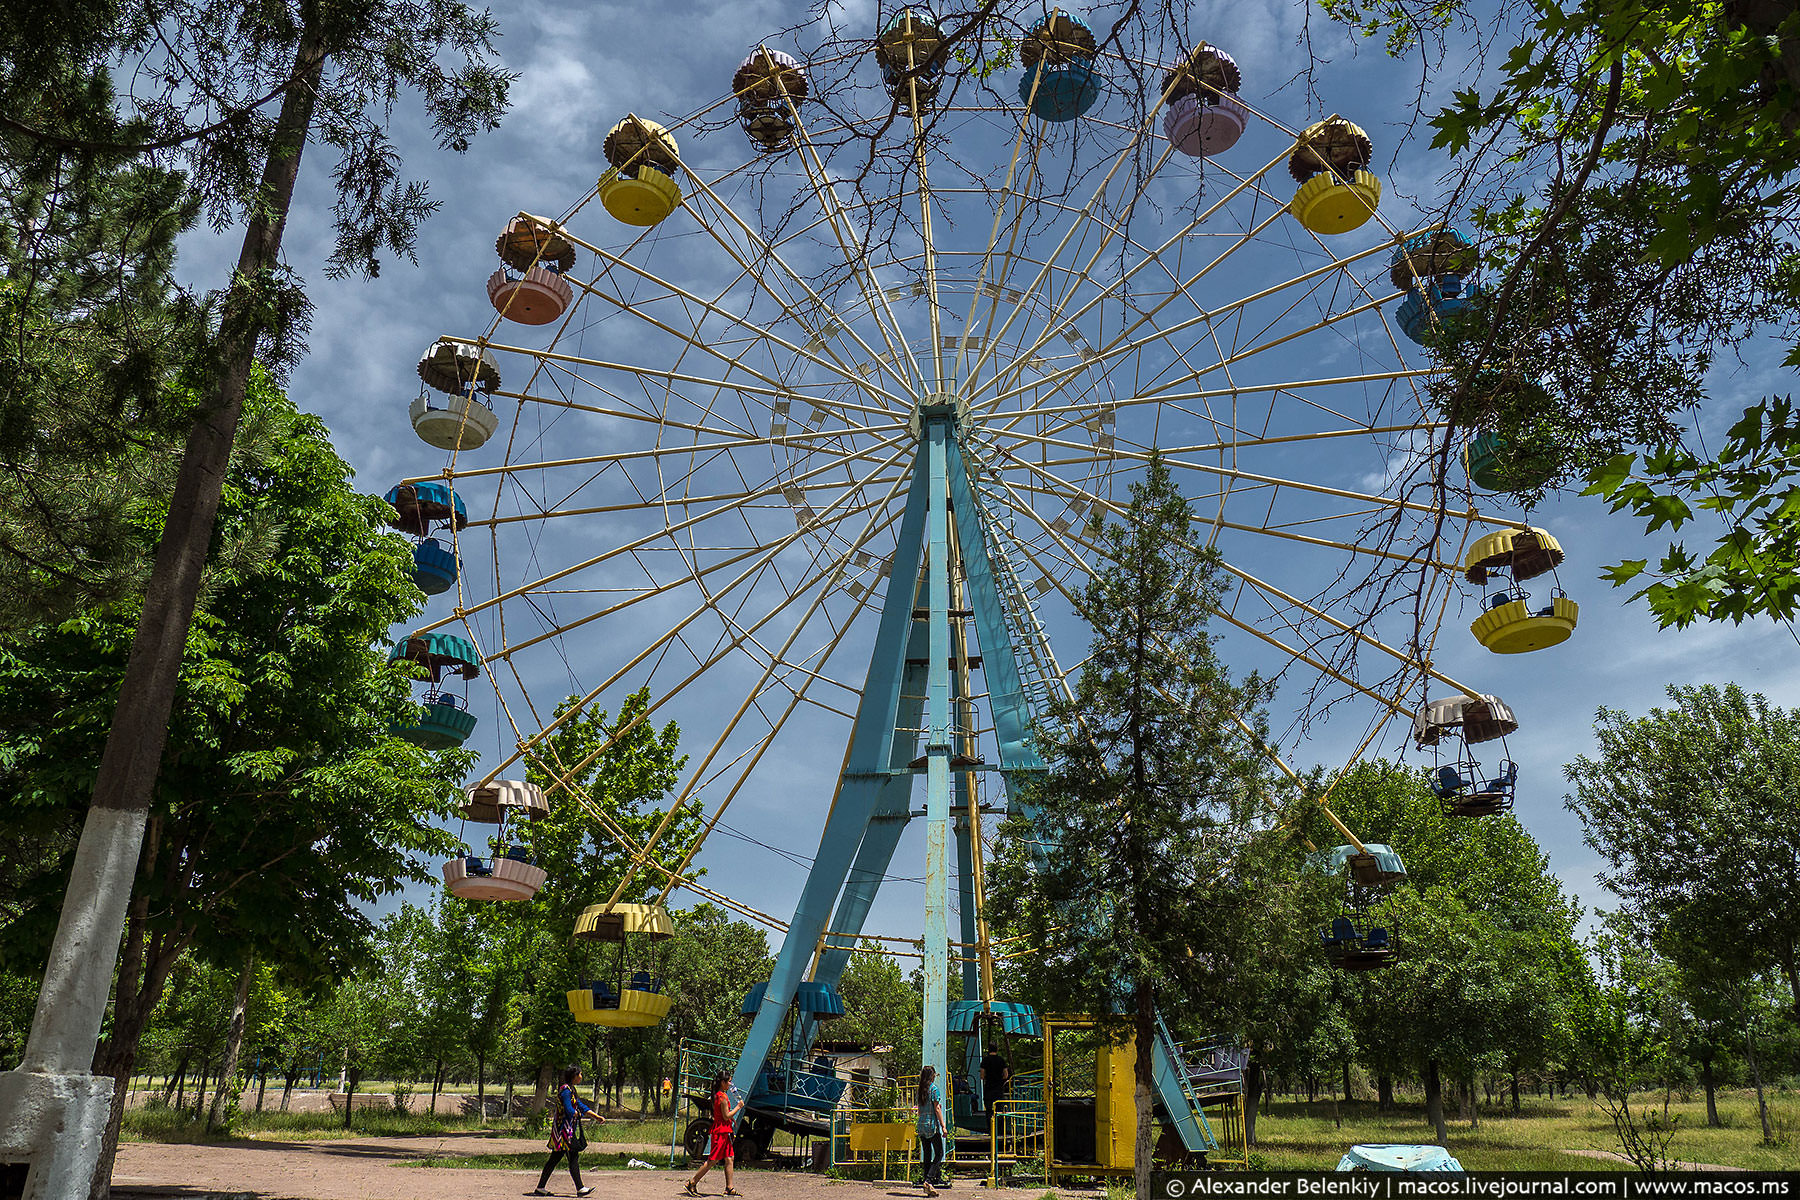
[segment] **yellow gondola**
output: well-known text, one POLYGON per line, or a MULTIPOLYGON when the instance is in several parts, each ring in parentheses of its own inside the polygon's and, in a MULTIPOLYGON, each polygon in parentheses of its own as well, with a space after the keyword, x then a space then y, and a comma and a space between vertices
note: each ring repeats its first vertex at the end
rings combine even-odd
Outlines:
POLYGON ((1482 538, 1471 547, 1465 561, 1465 578, 1481 587, 1493 576, 1510 576, 1514 586, 1493 594, 1486 608, 1470 626, 1471 632, 1489 651, 1508 654, 1528 652, 1560 644, 1571 636, 1578 621, 1578 605, 1558 588, 1552 590, 1550 605, 1533 608, 1528 595, 1516 584, 1554 570, 1564 559, 1564 550, 1552 535, 1541 529, 1531 528, 1520 530, 1503 530, 1482 538))
POLYGON ((662 983, 648 962, 626 962, 627 945, 656 944, 673 935, 673 925, 667 910, 658 904, 591 905, 579 916, 573 936, 579 940, 613 943, 619 946, 610 979, 587 980, 585 986, 567 991, 566 1000, 576 1021, 616 1028, 641 1028, 655 1026, 667 1017, 673 998, 662 992, 662 983))
POLYGON ((1313 124, 1302 132, 1289 159, 1289 170, 1299 185, 1288 210, 1308 229, 1323 236, 1350 231, 1367 222, 1377 209, 1382 191, 1379 179, 1367 169, 1372 159, 1372 145, 1364 130, 1350 122, 1335 118, 1313 124))
POLYGON ((629 115, 610 130, 603 143, 603 152, 611 166, 600 178, 597 187, 602 204, 611 215, 626 224, 652 227, 670 215, 682 204, 682 192, 674 177, 680 168, 676 143, 668 131, 658 124, 629 115))

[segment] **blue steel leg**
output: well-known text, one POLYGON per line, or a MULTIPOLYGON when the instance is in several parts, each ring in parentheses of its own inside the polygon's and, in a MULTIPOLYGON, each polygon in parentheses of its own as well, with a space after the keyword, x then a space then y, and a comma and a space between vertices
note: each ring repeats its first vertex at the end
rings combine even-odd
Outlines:
POLYGON ((749 1096, 812 956, 887 778, 883 769, 890 759, 914 597, 914 582, 919 577, 932 480, 925 456, 917 458, 864 691, 855 718, 845 770, 822 833, 820 845, 764 995, 734 1070, 732 1082, 742 1095, 749 1096))
MULTIPOLYGON (((964 1001, 992 999, 983 995, 976 946, 978 937, 973 856, 975 852, 968 813, 970 794, 968 773, 958 773, 955 780, 955 829, 958 864, 958 896, 961 940, 964 944, 962 971, 962 997, 964 1001)), ((978 1110, 986 1108, 979 1065, 982 1055, 982 1023, 977 1021, 964 1043, 963 1076, 970 1089, 973 1107, 978 1110)))
POLYGON ((928 519, 928 586, 930 617, 927 657, 926 755, 927 777, 926 817, 927 825, 925 917, 924 923, 922 1064, 934 1067, 947 1102, 950 1098, 946 1037, 948 974, 948 833, 952 728, 949 658, 950 650, 949 532, 947 454, 952 432, 952 417, 926 412, 923 429, 930 471, 928 519))
MULTIPOLYGON (((846 937, 830 937, 813 973, 813 979, 835 986, 839 981, 883 879, 888 875, 894 851, 909 819, 914 778, 908 774, 888 777, 858 852, 830 928, 846 937)), ((900 732, 921 728, 926 678, 927 627, 923 621, 913 621, 895 726, 900 732)), ((890 770, 905 771, 917 753, 917 737, 909 734, 894 737, 889 763, 890 770)))

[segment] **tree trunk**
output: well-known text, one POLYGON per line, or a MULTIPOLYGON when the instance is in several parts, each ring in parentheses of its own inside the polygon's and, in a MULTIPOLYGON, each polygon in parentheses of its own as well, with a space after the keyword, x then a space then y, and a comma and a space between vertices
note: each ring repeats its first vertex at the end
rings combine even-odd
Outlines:
POLYGON ((1701 1077, 1706 1097, 1707 1127, 1723 1127, 1719 1117, 1716 1100, 1716 1081, 1713 1069, 1713 1056, 1709 1054, 1702 1057, 1702 1066, 1701 1077))
MULTIPOLYGON (((552 1065, 547 1062, 540 1064, 537 1075, 535 1092, 532 1104, 533 1115, 543 1113, 547 1104, 552 1078, 552 1065)), ((598 1086, 598 1071, 594 1085, 598 1086)))
POLYGON ((239 979, 227 1032, 224 1062, 221 1069, 219 1086, 215 1091, 207 1122, 208 1131, 221 1128, 227 1088, 236 1091, 236 1074, 245 1027, 247 1004, 250 986, 255 972, 256 953, 253 948, 247 955, 239 979))
POLYGON ((1510 1098, 1512 1111, 1518 1114, 1521 1110, 1519 1079, 1519 1071, 1513 1070, 1510 1075, 1510 1098))
MULTIPOLYGON (((117 956, 118 972, 113 1019, 109 1035, 96 1049, 90 1064, 95 1074, 110 1076, 114 1081, 113 1100, 94 1175, 90 1176, 90 1196, 97 1182, 100 1190, 93 1200, 103 1200, 110 1185, 111 1170, 142 1034, 160 999, 168 977, 178 961, 188 935, 169 932, 152 937, 148 930, 148 894, 137 894, 130 901, 122 954, 117 956)), ((141 873, 149 875, 160 854, 160 818, 152 816, 147 823, 149 834, 142 851, 141 873)), ((189 1055, 184 1052, 178 1089, 183 1090, 189 1055)), ((184 1096, 177 1094, 175 1110, 182 1110, 184 1096)))
MULTIPOLYGON (((188 1061, 185 1055, 179 1061, 176 1071, 165 1078, 163 1101, 165 1105, 171 1105, 181 1079, 185 1077, 188 1061)), ((179 1103, 173 1103, 173 1107, 179 1108, 179 1103)))
POLYGON ((259 1059, 257 1066, 257 1074, 258 1082, 256 1103, 254 1111, 259 1115, 264 1111, 264 1102, 267 1080, 267 1073, 259 1059))
POLYGON ((1471 1130, 1479 1129, 1479 1106, 1477 1100, 1475 1081, 1471 1079, 1465 1083, 1463 1088, 1464 1102, 1464 1117, 1468 1122, 1471 1130))
POLYGON ((1436 1059, 1432 1059, 1427 1062, 1424 1082, 1425 1086, 1427 1116, 1434 1129, 1438 1145, 1447 1146, 1447 1130, 1443 1106, 1443 1099, 1439 1065, 1436 1059))
POLYGON ((1263 1078, 1262 1064, 1258 1055, 1252 1052, 1247 1061, 1244 1074, 1245 1100, 1244 1121, 1247 1146, 1257 1146, 1256 1129, 1258 1099, 1262 1090, 1263 1078))
POLYGON ((184 1057, 178 1074, 173 1109, 178 1113, 183 1109, 185 1102, 185 1093, 187 1070, 187 1061, 184 1057))
POLYGON ((1346 1103, 1352 1099, 1351 1090, 1351 1073, 1350 1062, 1347 1057, 1342 1064, 1342 1090, 1343 1098, 1346 1103))
POLYGON ((443 1079, 443 1059, 440 1053, 435 1060, 429 1112, 434 1116, 437 1111, 437 1104, 443 1079))
POLYGON ((205 1108, 206 1092, 207 1083, 210 1077, 211 1065, 210 1055, 203 1056, 199 1081, 195 1095, 194 1119, 199 1120, 205 1108))
POLYGON ((1773 1145, 1774 1141, 1763 1083, 1755 1053, 1753 1039, 1748 1028, 1746 1028, 1745 1046, 1746 1050, 1746 1061, 1749 1066, 1757 1097, 1758 1110, 1763 1136, 1763 1145, 1773 1145))
POLYGON ((476 1099, 479 1123, 485 1124, 486 1113, 485 1104, 485 1050, 476 1054, 476 1099))
MULTIPOLYGON (((39 1015, 63 1002, 86 1009, 78 993, 107 995, 130 896, 131 871, 144 844, 146 823, 166 744, 185 647, 213 534, 222 488, 264 322, 256 316, 269 271, 279 266, 282 238, 328 52, 321 31, 308 24, 300 36, 291 85, 286 89, 221 320, 216 393, 188 434, 97 778, 39 999, 39 1015)), ((84 1067, 98 1041, 102 1011, 68 1020, 54 1034, 58 1070, 84 1067)), ((107 1200, 116 1152, 123 1099, 115 1092, 113 1109, 88 1186, 91 1200, 107 1200)), ((112 1057, 130 1076, 143 1023, 122 1035, 115 1014, 112 1057)), ((27 1051, 27 1066, 45 1060, 27 1051)))
POLYGON ((296 1064, 295 1068, 284 1074, 284 1085, 280 1105, 280 1111, 284 1112, 288 1111, 292 1091, 298 1079, 300 1072, 296 1064))
MULTIPOLYGON (((1135 986, 1134 1036, 1135 1040, 1134 1093, 1136 1124, 1133 1163, 1136 1197, 1149 1197, 1152 1160, 1156 1132, 1154 1118, 1154 1064, 1156 1028, 1153 990, 1148 980, 1140 976, 1135 986)), ((1179 1119, 1186 1114, 1169 1113, 1171 1118, 1179 1119)))
POLYGON ((346 1069, 344 1094, 345 1098, 343 1128, 349 1130, 351 1126, 354 1099, 361 1074, 360 1067, 350 1067, 346 1069))
POLYGON ((1781 942, 1778 954, 1782 972, 1789 987, 1793 1012, 1796 1018, 1800 1020, 1800 951, 1794 938, 1790 937, 1781 942))
POLYGON ((1389 1113, 1395 1111, 1395 1105, 1393 1079, 1389 1074, 1382 1072, 1377 1077, 1378 1112, 1389 1113))

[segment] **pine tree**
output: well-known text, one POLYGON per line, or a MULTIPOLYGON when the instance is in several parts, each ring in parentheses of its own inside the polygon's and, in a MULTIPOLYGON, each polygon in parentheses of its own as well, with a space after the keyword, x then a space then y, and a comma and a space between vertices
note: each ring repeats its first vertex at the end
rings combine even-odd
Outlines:
POLYGON ((1220 980, 1231 977, 1234 929, 1255 906, 1254 882, 1243 864, 1264 834, 1256 814, 1267 810, 1268 765, 1244 726, 1258 730, 1270 687, 1254 675, 1236 684, 1218 658, 1206 625, 1222 599, 1217 557, 1191 539, 1191 510, 1160 461, 1153 459, 1120 521, 1092 532, 1104 565, 1081 594, 1076 610, 1094 629, 1089 654, 1070 699, 1052 708, 1037 734, 1049 770, 1026 798, 1036 812, 1007 822, 988 894, 1009 934, 1023 934, 1036 951, 1019 962, 1021 983, 1049 1010, 1094 1013, 1117 1039, 1136 1038, 1137 1194, 1147 1195, 1153 1136, 1153 1061, 1157 1013, 1178 1025, 1207 1017, 1220 980))

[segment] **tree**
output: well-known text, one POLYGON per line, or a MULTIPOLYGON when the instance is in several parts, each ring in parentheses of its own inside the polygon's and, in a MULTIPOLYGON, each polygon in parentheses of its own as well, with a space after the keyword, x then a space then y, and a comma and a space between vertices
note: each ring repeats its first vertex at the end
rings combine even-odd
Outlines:
MULTIPOLYGON (((113 1078, 116 1101, 102 1165, 108 1169, 141 1032, 184 948, 236 975, 248 945, 295 977, 341 979, 363 960, 372 926, 363 906, 428 873, 420 855, 446 853, 451 840, 428 823, 450 813, 467 753, 429 754, 389 734, 390 724, 411 714, 410 682, 379 649, 391 626, 416 612, 422 599, 410 580, 407 546, 383 528, 389 509, 377 498, 355 494, 317 419, 301 413, 260 374, 251 393, 253 419, 269 428, 267 455, 235 464, 224 489, 218 544, 249 538, 263 545, 246 569, 221 569, 192 633, 170 735, 181 750, 162 771, 133 888, 111 1027, 95 1067, 113 1078)), ((117 604, 0 644, 0 753, 8 765, 9 827, 64 828, 81 819, 138 613, 117 604)), ((81 856, 67 841, 23 888, 19 915, 0 935, 0 953, 9 961, 39 963, 57 919, 61 888, 81 856)), ((142 544, 156 541, 156 521, 144 521, 142 544)))
MULTIPOLYGON (((123 155, 86 152, 45 145, 0 126, 0 344, 0 629, 19 629, 140 591, 150 566, 132 532, 135 509, 166 501, 171 480, 169 445, 190 413, 169 381, 204 327, 197 308, 180 297, 171 281, 175 238, 194 224, 199 209, 181 173, 123 155)), ((20 99, 37 106, 17 115, 31 121, 58 107, 109 127, 113 91, 105 71, 95 71, 69 94, 20 99)))
MULTIPOLYGON (((1444 816, 1419 769, 1373 760, 1350 767, 1330 793, 1331 808, 1364 838, 1392 845, 1402 854, 1408 873, 1383 910, 1382 921, 1394 929, 1399 948, 1396 965, 1343 982, 1360 1050, 1378 1070, 1415 1069, 1424 1080, 1428 1115, 1440 1142, 1447 1137, 1442 1090, 1445 1072, 1466 1085, 1483 1068, 1518 1070, 1553 1060, 1580 1043, 1574 1029, 1587 968, 1574 933, 1580 914, 1550 870, 1548 857, 1518 822, 1509 816, 1473 820, 1444 816)), ((1341 839, 1315 811, 1302 824, 1310 837, 1325 845, 1341 839)))
POLYGON ((713 904, 705 904, 671 914, 676 933, 670 944, 665 976, 674 999, 666 1026, 673 1035, 721 1045, 738 1038, 742 1028, 741 1002, 752 981, 766 976, 772 968, 766 933, 747 922, 732 919, 726 910, 713 904))
POLYGON ((1655 947, 1674 961, 1716 964, 1743 979, 1765 971, 1779 972, 1796 1013, 1800 1013, 1800 940, 1790 915, 1800 911, 1800 711, 1782 709, 1736 686, 1669 686, 1671 706, 1637 719, 1620 710, 1601 709, 1596 720, 1597 753, 1579 757, 1564 769, 1575 790, 1566 805, 1582 819, 1586 841, 1608 864, 1600 879, 1649 931, 1655 947))
MULTIPOLYGON (((658 896, 662 879, 646 872, 674 870, 686 841, 698 827, 698 809, 687 805, 674 814, 647 863, 638 863, 618 851, 642 848, 668 812, 655 806, 672 794, 687 758, 679 753, 679 727, 672 721, 658 729, 645 718, 650 699, 646 690, 628 695, 615 718, 594 707, 567 718, 577 701, 572 697, 559 706, 555 717, 564 719, 536 749, 526 777, 550 794, 550 813, 530 822, 523 832, 535 861, 549 871, 548 880, 531 901, 484 908, 478 920, 502 926, 525 988, 517 1003, 526 1050, 538 1073, 537 1107, 542 1108, 555 1064, 582 1060, 588 1037, 568 1011, 564 993, 590 974, 599 953, 569 937, 582 910, 624 885, 621 902, 644 902, 658 896)), ((496 999, 511 989, 500 975, 489 978, 496 999)), ((468 903, 447 899, 446 908, 468 903)))
MULTIPOLYGON (((123 870, 145 838, 230 455, 259 353, 275 364, 292 360, 305 325, 305 297, 282 258, 283 233, 307 142, 316 138, 337 146, 334 273, 377 272, 379 252, 410 256, 419 225, 434 207, 422 182, 405 182, 385 128, 402 91, 418 92, 440 143, 457 151, 498 122, 511 78, 491 61, 494 21, 454 0, 299 0, 279 5, 203 0, 153 5, 90 0, 44 18, 0 22, 4 128, 44 147, 179 157, 194 192, 218 227, 241 219, 246 229, 236 270, 218 302, 215 334, 196 364, 201 382, 100 765, 67 902, 73 919, 52 947, 26 1069, 50 1073, 83 1071, 104 1010, 83 998, 103 995, 115 934, 126 922, 123 870), (122 104, 131 117, 94 137, 95 105, 72 106, 69 122, 52 102, 103 64, 122 59, 141 92, 122 104), (280 99, 273 121, 262 109, 280 99)), ((91 1190, 105 1193, 104 1174, 91 1190)))
POLYGON ((1191 512, 1160 460, 1152 460, 1120 523, 1093 531, 1104 562, 1076 604, 1095 633, 1072 699, 1055 706, 1038 732, 1048 771, 1026 798, 1036 812, 1006 824, 989 894, 1009 935, 1023 934, 1038 951, 1020 970, 1028 993, 1041 998, 1046 1009, 1094 1013, 1136 1039, 1137 1185, 1140 1197, 1147 1193, 1153 1138, 1153 1059, 1158 1008, 1180 1021, 1205 1003, 1223 929, 1259 899, 1237 862, 1255 838, 1252 816, 1265 799, 1267 762, 1236 722, 1253 719, 1270 690, 1255 676, 1235 685, 1216 656, 1205 627, 1221 596, 1215 556, 1189 542, 1191 512))
POLYGON ((1426 68, 1454 61, 1459 78, 1476 79, 1432 117, 1433 147, 1455 154, 1457 182, 1444 211, 1454 220, 1466 206, 1485 245, 1488 285, 1467 317, 1442 330, 1436 348, 1453 371, 1438 395, 1452 413, 1533 440, 1556 463, 1556 481, 1585 479, 1590 490, 1644 520, 1647 532, 1684 526, 1699 507, 1724 515, 1726 530, 1709 553, 1694 554, 1677 542, 1648 575, 1645 560, 1626 561, 1610 572, 1615 584, 1650 581, 1639 593, 1664 626, 1759 614, 1792 617, 1800 594, 1793 569, 1800 543, 1791 514, 1797 484, 1785 398, 1750 405, 1720 453, 1684 445, 1682 417, 1711 403, 1705 373, 1720 358, 1765 332, 1791 342, 1800 328, 1800 283, 1790 266, 1800 208, 1793 186, 1800 159, 1793 133, 1800 108, 1800 23, 1791 4, 1702 0, 1572 0, 1559 4, 1472 5, 1456 0, 1325 0, 1324 9, 1367 35, 1384 35, 1390 54, 1420 54, 1426 68), (1540 382, 1548 389, 1488 386, 1501 378, 1540 382))

